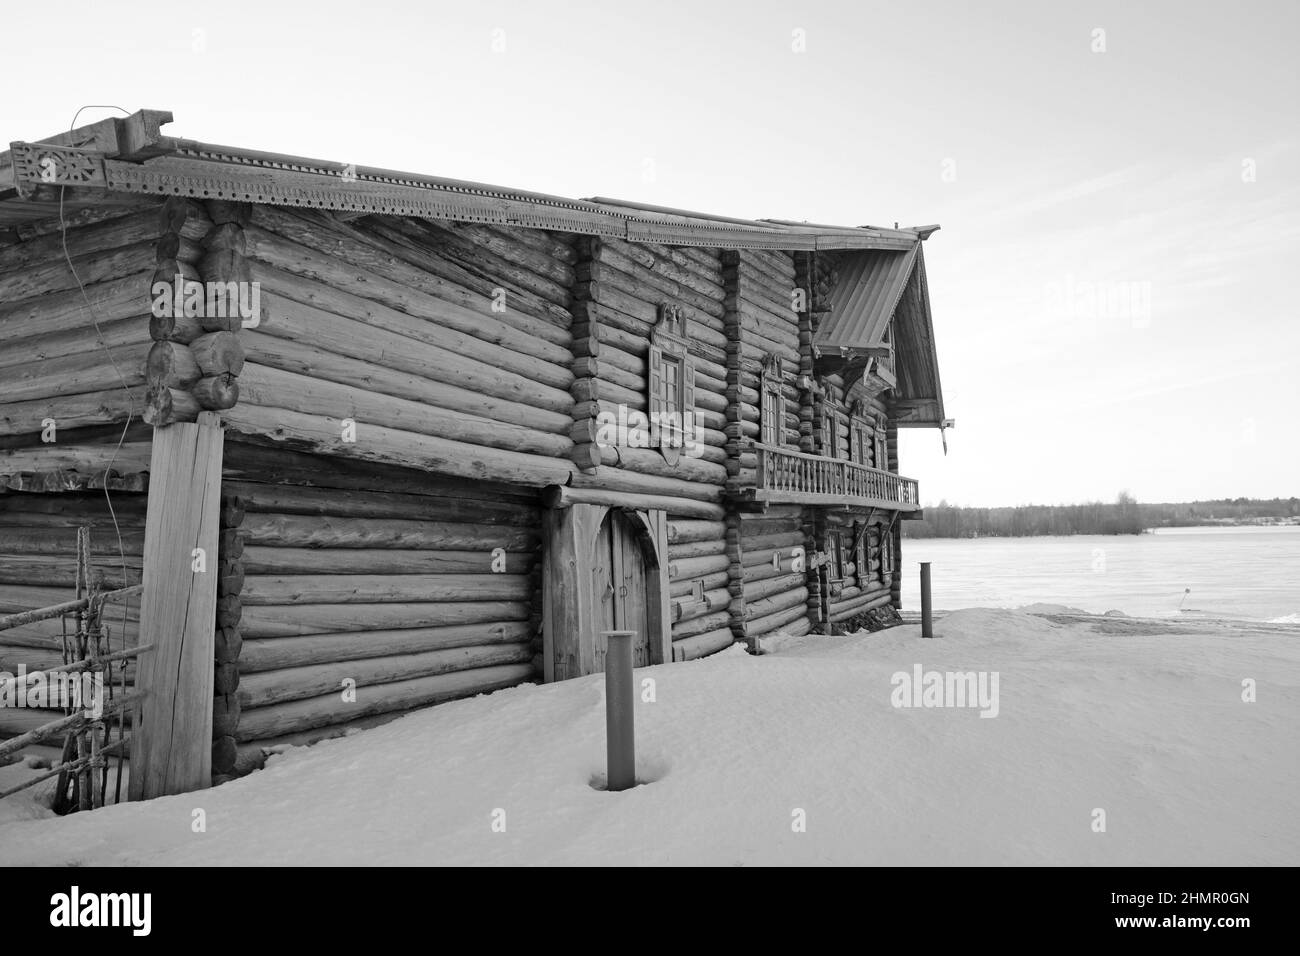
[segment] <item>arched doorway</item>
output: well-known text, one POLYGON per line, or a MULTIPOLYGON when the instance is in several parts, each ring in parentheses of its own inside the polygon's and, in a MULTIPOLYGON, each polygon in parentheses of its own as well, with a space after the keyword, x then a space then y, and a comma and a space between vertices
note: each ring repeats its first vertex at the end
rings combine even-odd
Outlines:
MULTIPOLYGON (((641 667, 651 664, 650 647, 649 567, 654 561, 653 553, 646 554, 650 546, 637 526, 620 510, 611 509, 604 518, 593 549, 592 575, 599 619, 598 632, 610 630, 629 630, 637 632, 633 647, 633 667, 641 667)), ((603 673, 606 650, 605 639, 598 637, 594 650, 594 671, 603 673)))
POLYGON ((672 662, 672 648, 667 547, 668 519, 664 511, 577 500, 554 489, 544 514, 543 591, 543 647, 544 679, 549 682, 604 671, 606 641, 601 632, 612 630, 635 630, 634 667, 672 662))

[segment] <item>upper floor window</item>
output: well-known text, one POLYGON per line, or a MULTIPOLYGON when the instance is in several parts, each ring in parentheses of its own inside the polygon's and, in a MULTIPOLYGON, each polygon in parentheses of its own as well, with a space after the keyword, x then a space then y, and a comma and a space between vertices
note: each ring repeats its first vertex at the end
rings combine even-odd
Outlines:
POLYGON ((887 434, 884 429, 877 426, 874 432, 874 467, 881 470, 889 470, 887 434))
POLYGON ((860 401, 854 404, 849 416, 850 460, 858 464, 871 466, 873 462, 873 431, 860 401))
POLYGON ((784 443, 785 427, 784 367, 780 356, 771 356, 764 362, 761 379, 761 442, 770 445, 780 445, 784 443))
POLYGON ((665 303, 660 306, 659 321, 651 332, 651 341, 648 356, 648 386, 647 403, 652 435, 656 435, 663 456, 669 464, 677 464, 686 435, 694 429, 694 368, 688 351, 689 343, 686 317, 682 307, 665 303))

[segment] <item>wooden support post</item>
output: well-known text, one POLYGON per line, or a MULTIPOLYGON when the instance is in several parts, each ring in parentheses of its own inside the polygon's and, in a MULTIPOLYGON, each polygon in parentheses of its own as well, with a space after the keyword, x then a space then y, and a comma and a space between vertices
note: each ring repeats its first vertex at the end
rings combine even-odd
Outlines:
POLYGON ((223 434, 217 414, 204 411, 195 424, 179 423, 154 429, 143 565, 143 591, 140 616, 141 643, 154 648, 141 657, 137 682, 145 695, 136 715, 131 750, 130 799, 136 800, 192 791, 210 786, 211 766, 214 647, 218 571, 218 537, 223 447, 223 434))

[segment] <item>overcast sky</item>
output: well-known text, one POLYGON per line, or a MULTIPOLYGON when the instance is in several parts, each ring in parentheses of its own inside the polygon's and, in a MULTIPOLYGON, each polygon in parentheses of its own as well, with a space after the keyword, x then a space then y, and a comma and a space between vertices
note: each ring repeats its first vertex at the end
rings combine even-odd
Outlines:
MULTIPOLYGON (((901 471, 920 480, 923 500, 983 505, 1111 499, 1123 488, 1144 500, 1300 495, 1300 333, 1293 290, 1300 267, 1299 3, 1273 3, 655 2, 648 3, 208 2, 132 0, 129 13, 111 3, 21 4, 5 11, 5 59, 11 83, 0 107, 3 141, 41 138, 65 128, 84 103, 172 110, 174 136, 581 196, 604 195, 732 215, 874 225, 941 223, 925 251, 947 412, 956 422, 946 459, 933 430, 904 432, 901 471)), ((114 114, 89 109, 80 124, 114 114)))

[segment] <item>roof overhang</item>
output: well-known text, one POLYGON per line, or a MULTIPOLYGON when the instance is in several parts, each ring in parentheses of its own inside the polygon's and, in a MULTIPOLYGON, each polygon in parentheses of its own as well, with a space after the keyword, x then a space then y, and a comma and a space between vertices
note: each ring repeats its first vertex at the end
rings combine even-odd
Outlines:
POLYGON ((161 127, 172 120, 170 112, 145 110, 126 118, 107 120, 35 143, 17 142, 0 157, 0 227, 36 217, 40 210, 28 206, 60 195, 76 200, 79 193, 94 192, 99 198, 189 196, 200 198, 329 209, 358 215, 383 214, 547 229, 674 245, 802 251, 833 250, 907 250, 919 241, 915 230, 842 227, 722 217, 608 199, 581 200, 466 181, 203 143, 161 135, 161 127))

